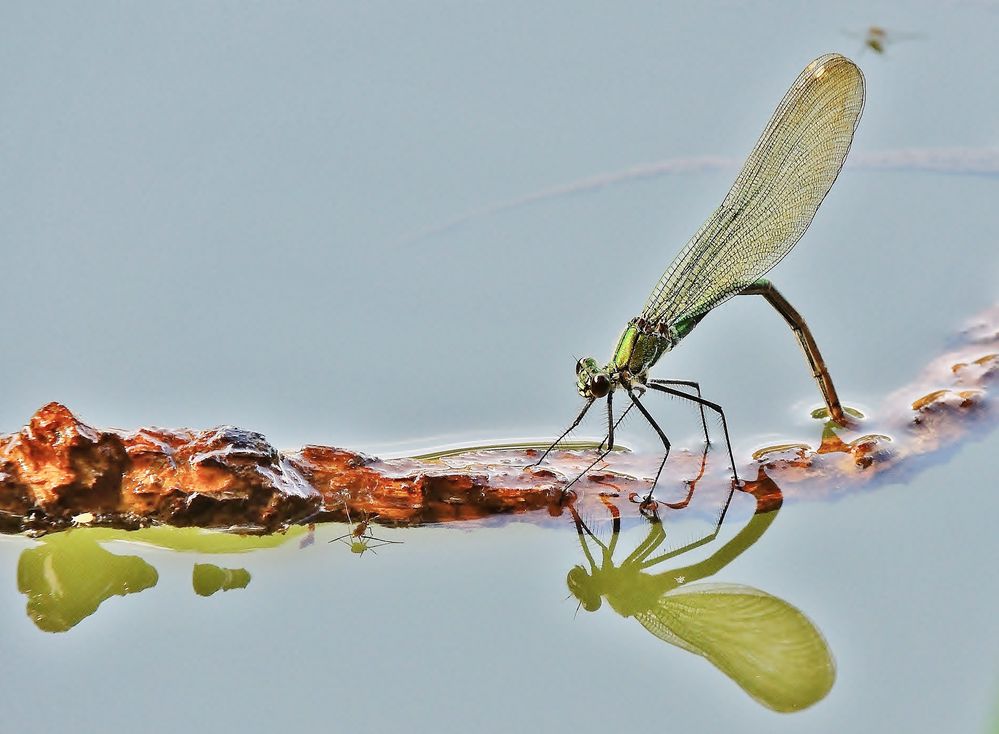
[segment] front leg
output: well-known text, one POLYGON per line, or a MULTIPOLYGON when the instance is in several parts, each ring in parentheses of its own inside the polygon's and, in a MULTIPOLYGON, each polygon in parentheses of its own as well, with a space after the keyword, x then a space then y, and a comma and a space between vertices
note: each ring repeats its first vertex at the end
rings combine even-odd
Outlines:
POLYGON ((547 448, 539 459, 531 466, 538 466, 547 456, 571 431, 577 427, 595 401, 595 398, 590 397, 587 401, 578 415, 568 428, 547 448))
POLYGON ((614 430, 615 426, 612 407, 613 391, 607 393, 607 418, 608 422, 607 447, 601 451, 600 449, 603 445, 603 441, 598 448, 599 454, 597 458, 582 472, 578 475, 567 485, 563 488, 562 493, 563 499, 571 487, 575 484, 595 466, 604 459, 613 448, 614 440, 614 430))
MULTIPOLYGON (((614 430, 617 430, 621 423, 635 405, 631 404, 625 409, 614 423, 613 426, 614 430)), ((605 443, 613 451, 613 441, 607 442, 611 435, 610 430, 605 438, 598 447, 598 451, 604 449, 605 443)))

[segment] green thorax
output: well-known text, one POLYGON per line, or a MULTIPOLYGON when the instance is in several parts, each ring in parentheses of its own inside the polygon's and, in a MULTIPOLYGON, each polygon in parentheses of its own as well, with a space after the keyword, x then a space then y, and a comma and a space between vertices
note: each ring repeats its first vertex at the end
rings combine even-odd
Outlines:
POLYGON ((640 317, 631 320, 620 337, 608 368, 619 371, 626 370, 633 375, 644 375, 662 356, 673 348, 685 336, 693 329, 703 316, 692 319, 684 319, 673 325, 660 324, 652 325, 640 317))

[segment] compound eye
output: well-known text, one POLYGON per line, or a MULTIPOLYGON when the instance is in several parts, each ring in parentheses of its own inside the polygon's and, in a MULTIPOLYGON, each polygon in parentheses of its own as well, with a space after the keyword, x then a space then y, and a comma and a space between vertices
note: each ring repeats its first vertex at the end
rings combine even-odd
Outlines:
POLYGON ((610 383, 608 378, 605 374, 599 373, 591 380, 590 391, 596 398, 601 398, 607 395, 609 391, 610 383))

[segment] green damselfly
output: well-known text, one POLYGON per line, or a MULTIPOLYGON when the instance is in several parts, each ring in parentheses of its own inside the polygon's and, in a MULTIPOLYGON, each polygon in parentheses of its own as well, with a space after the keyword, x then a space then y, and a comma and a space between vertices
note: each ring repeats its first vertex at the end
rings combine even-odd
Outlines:
POLYGON ((797 337, 821 391, 831 419, 845 425, 847 420, 824 361, 803 318, 763 275, 773 268, 801 238, 843 166, 864 106, 864 76, 853 62, 838 54, 826 54, 808 64, 787 92, 723 201, 672 262, 653 289, 640 315, 628 322, 607 365, 601 368, 591 356, 576 362, 577 390, 587 401, 571 425, 540 457, 538 464, 578 425, 596 400, 607 397, 607 435, 596 460, 565 488, 573 484, 604 458, 614 445, 614 428, 634 406, 657 432, 665 451, 648 495, 649 500, 670 452, 670 441, 639 398, 649 389, 691 401, 699 405, 706 443, 710 443, 704 409, 712 410, 720 417, 735 483, 739 479, 722 406, 703 398, 697 381, 649 379, 647 372, 712 310, 735 295, 761 295, 782 315, 797 337), (617 389, 625 391, 631 403, 618 420, 614 420, 612 398, 617 389))

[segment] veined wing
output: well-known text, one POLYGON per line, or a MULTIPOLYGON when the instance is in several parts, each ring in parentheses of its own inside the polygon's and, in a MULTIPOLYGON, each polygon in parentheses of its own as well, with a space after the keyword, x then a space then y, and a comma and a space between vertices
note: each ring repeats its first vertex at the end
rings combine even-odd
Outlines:
POLYGON ((633 615, 645 628, 662 640, 704 657, 728 676, 759 702, 776 711, 791 711, 803 709, 824 698, 835 682, 835 665, 827 645, 818 629, 797 609, 785 601, 754 588, 735 584, 704 583, 682 586, 663 595, 653 609, 633 615))
POLYGON ((827 54, 812 61, 800 74, 782 100, 720 207, 714 212, 673 261, 651 293, 641 315, 650 321, 674 323, 681 319, 700 316, 742 290, 775 266, 801 238, 839 173, 850 147, 864 105, 864 78, 858 66, 839 54, 827 54))

